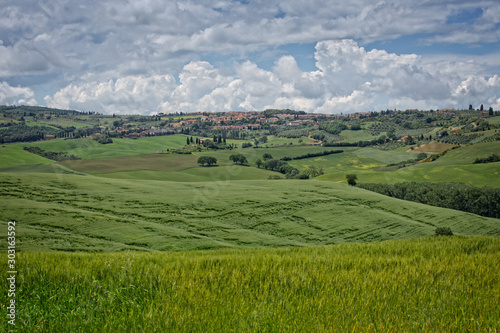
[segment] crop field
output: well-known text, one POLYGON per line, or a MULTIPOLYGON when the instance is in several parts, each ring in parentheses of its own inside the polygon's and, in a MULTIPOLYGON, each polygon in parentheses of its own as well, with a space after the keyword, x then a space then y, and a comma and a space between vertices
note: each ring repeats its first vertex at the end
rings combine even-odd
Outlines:
MULTIPOLYGON (((500 170, 499 163, 456 165, 440 165, 431 163, 425 163, 400 169, 395 171, 377 171, 372 169, 364 170, 360 168, 351 170, 358 175, 358 182, 375 183, 387 183, 391 184, 399 182, 409 182, 413 181, 420 182, 461 182, 470 185, 500 187, 500 170)), ((345 171, 332 171, 314 179, 340 182, 345 182, 345 171)))
POLYGON ((489 123, 494 124, 498 124, 496 125, 500 124, 500 116, 496 116, 496 117, 489 118, 488 121, 489 123))
POLYGON ((88 138, 82 139, 75 139, 67 140, 61 139, 39 142, 22 144, 22 146, 36 146, 48 151, 58 151, 67 153, 69 155, 75 155, 83 159, 102 158, 121 156, 126 156, 150 153, 155 153, 183 147, 186 143, 186 136, 182 135, 172 135, 168 136, 149 137, 138 139, 113 139, 113 143, 109 144, 100 144, 96 141, 88 138))
POLYGON ((299 145, 302 143, 312 142, 316 141, 307 137, 297 138, 289 138, 273 136, 267 136, 268 140, 266 143, 259 143, 259 146, 270 147, 278 145, 286 145, 291 143, 294 145, 299 145))
POLYGON ((404 147, 393 150, 388 151, 375 148, 362 148, 352 151, 356 155, 371 158, 378 161, 382 163, 388 164, 397 163, 408 160, 417 158, 418 152, 414 151, 409 151, 404 147))
POLYGON ((0 145, 0 168, 18 165, 27 164, 53 163, 53 161, 37 155, 31 153, 24 150, 21 145, 17 144, 11 144, 7 145, 0 145))
MULTIPOLYGON (((183 332, 311 332, 494 332, 500 329, 500 242, 498 238, 476 237, 430 237, 420 239, 302 248, 202 251, 151 253, 128 252, 101 254, 61 253, 19 253, 18 258, 18 312, 17 329, 26 332, 139 332, 170 331, 183 332)), ((0 301, 5 304, 7 292, 5 282, 0 287, 0 301)), ((7 323, 4 319, 0 324, 5 332, 7 323)))
MULTIPOLYGON (((1 188, 0 207, 0 222, 17 221, 19 234, 23 235, 18 244, 20 250, 118 251, 125 250, 183 250, 221 248, 244 248, 324 245, 358 241, 374 241, 432 236, 436 227, 450 227, 455 234, 471 235, 500 236, 500 224, 498 220, 391 198, 368 191, 332 182, 299 180, 229 181, 220 173, 218 181, 190 183, 103 178, 86 175, 55 173, 5 173, 0 173, 1 188)), ((227 167, 236 177, 243 167, 227 167)), ((199 168, 210 172, 219 168, 199 168)), ((4 249, 3 238, 0 243, 4 249)))
POLYGON ((263 159, 263 154, 270 154, 275 159, 280 159, 286 156, 290 157, 303 155, 310 153, 315 153, 332 150, 338 150, 349 151, 356 148, 350 147, 318 147, 296 146, 279 146, 281 147, 269 148, 257 148, 259 149, 251 148, 228 150, 215 151, 208 153, 204 152, 200 153, 193 153, 198 156, 203 155, 209 155, 217 158, 218 162, 229 162, 229 157, 231 154, 240 153, 245 155, 250 165, 255 165, 256 159, 263 159))
POLYGON ((305 168, 310 165, 323 167, 325 174, 336 173, 341 173, 345 176, 346 173, 351 173, 362 172, 365 170, 374 170, 386 165, 372 158, 366 157, 362 155, 357 155, 354 150, 353 152, 345 151, 344 153, 322 156, 299 160, 289 161, 290 165, 299 169, 300 170, 305 168))
POLYGON ((369 131, 363 130, 354 131, 352 130, 345 130, 340 133, 340 136, 344 138, 346 142, 354 142, 377 139, 381 134, 379 135, 371 135, 369 131))
MULTIPOLYGON (((500 220, 390 197, 346 184, 346 174, 356 174, 358 183, 459 182, 476 186, 500 187, 500 162, 474 164, 475 159, 500 153, 494 125, 470 144, 451 150, 433 162, 412 164, 420 153, 437 154, 453 146, 436 141, 417 148, 393 141, 388 147, 312 147, 301 144, 314 141, 306 136, 291 139, 269 135, 260 148, 241 148, 241 143, 255 140, 231 140, 215 149, 186 144, 186 134, 131 139, 113 138, 113 143, 101 144, 89 138, 51 140, 0 145, 0 230, 6 236, 8 221, 16 221, 17 328, 21 332, 367 332, 499 332, 500 324, 500 220), (344 152, 286 161, 292 167, 304 172, 311 166, 322 168, 324 174, 312 179, 274 179, 283 174, 255 167, 265 153, 279 159, 323 152, 333 150, 344 152), (82 159, 56 162, 22 149, 31 145, 49 152, 76 155, 82 159), (201 168, 197 162, 202 155, 217 158, 217 165, 201 168), (233 154, 244 154, 249 164, 236 165, 228 158, 233 154), (437 228, 451 228, 454 237, 434 237, 437 228)), ((46 120, 46 124, 81 127, 94 122, 113 122, 112 118, 98 119, 90 115, 46 120)), ((341 132, 346 142, 378 139, 367 130, 341 132)), ((400 135, 432 132, 436 139, 443 127, 410 130, 400 135)), ((0 284, 0 307, 7 305, 7 283, 0 284)), ((7 249, 7 237, 0 237, 0 251, 7 249)), ((199 135, 219 135, 203 127, 199 135)), ((260 138, 267 130, 246 133, 260 138)), ((7 320, 2 320, 0 328, 7 332, 7 320)), ((37 125, 31 118, 26 116, 26 125, 37 125)), ((493 117, 489 124, 498 124, 499 117, 493 117)), ((369 128, 368 119, 361 126, 369 128)), ((298 130, 307 133, 309 126, 298 130)))
MULTIPOLYGON (((411 181, 422 182, 460 182, 471 185, 500 187, 500 163, 472 164, 476 157, 484 158, 494 153, 499 153, 499 142, 490 142, 465 146, 450 151, 435 161, 415 165, 392 171, 382 171, 384 165, 381 161, 394 163, 395 160, 404 160, 407 153, 408 159, 415 158, 416 153, 410 151, 406 152, 399 150, 386 152, 373 148, 364 148, 353 151, 351 155, 359 156, 358 160, 345 153, 340 156, 333 155, 322 158, 331 159, 324 162, 325 166, 331 165, 325 168, 325 174, 315 179, 322 180, 328 180, 338 182, 345 182, 345 173, 356 173, 359 182, 378 183, 393 183, 411 181), (334 159, 340 159, 337 164, 337 169, 333 167, 335 164, 334 159)), ((300 160, 302 164, 310 160, 300 160)))
POLYGON ((127 156, 82 160, 73 160, 63 161, 58 164, 60 164, 80 172, 95 174, 131 171, 147 170, 158 171, 177 171, 198 166, 196 157, 191 155, 159 154, 143 154, 141 155, 127 156))
POLYGON ((249 168, 245 166, 232 165, 230 166, 197 167, 184 169, 177 171, 140 170, 132 171, 127 171, 104 173, 97 173, 93 175, 101 177, 121 179, 131 179, 156 180, 178 182, 206 182, 219 181, 242 180, 263 180, 268 178, 273 175, 281 176, 281 174, 266 170, 254 168, 249 168))
POLYGON ((454 146, 450 144, 440 143, 434 141, 427 144, 425 144, 418 146, 411 150, 414 152, 435 153, 439 153, 446 150, 450 149, 454 146))
POLYGON ((483 158, 495 153, 498 154, 500 153, 500 142, 488 142, 486 143, 476 144, 465 146, 463 146, 458 149, 454 149, 447 152, 445 156, 435 161, 436 165, 457 164, 469 164, 473 163, 476 158, 483 158))

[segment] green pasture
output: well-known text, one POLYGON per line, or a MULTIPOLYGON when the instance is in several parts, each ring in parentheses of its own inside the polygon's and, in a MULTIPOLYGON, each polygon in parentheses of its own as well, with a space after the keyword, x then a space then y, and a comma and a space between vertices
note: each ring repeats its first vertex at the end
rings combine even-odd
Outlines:
POLYGON ((245 180, 266 179, 271 175, 281 175, 278 173, 253 167, 234 165, 229 159, 229 154, 212 154, 212 152, 202 152, 195 155, 173 154, 146 154, 131 156, 122 156, 98 159, 78 160, 71 160, 58 163, 63 166, 81 173, 87 173, 103 177, 130 179, 142 179, 184 182, 230 180, 245 180), (206 167, 202 167, 197 164, 198 157, 204 155, 217 156, 218 162, 217 166, 206 167))
MULTIPOLYGON (((454 236, 305 248, 200 251, 156 253, 129 252, 100 254, 19 252, 17 259, 16 330, 24 332, 312 332, 496 332, 500 327, 500 242, 498 238, 454 236)), ((0 285, 0 303, 7 304, 7 282, 0 285)), ((8 331, 7 316, 0 324, 4 331, 8 331)), ((6 274, 3 270, 2 279, 6 282, 6 274)))
MULTIPOLYGON (((117 179, 62 173, 2 173, 0 175, 0 222, 17 221, 19 237, 17 248, 22 251, 31 250, 111 251, 132 250, 152 251, 157 250, 185 250, 227 247, 243 248, 324 245, 352 242, 414 238, 432 235, 436 227, 450 227, 455 234, 500 236, 499 221, 457 211, 428 206, 387 197, 368 191, 332 182, 305 180, 229 180, 222 174, 218 181, 192 183, 117 179)), ((200 168, 209 174, 219 168, 200 168)), ((193 177, 215 177, 195 172, 193 177)), ((236 179, 238 170, 246 167, 238 167, 231 170, 236 179)), ((0 239, 1 248, 5 248, 5 239, 0 239)))
POLYGON ((418 152, 405 152, 409 147, 403 147, 393 150, 383 150, 375 148, 369 147, 361 148, 353 151, 353 154, 373 159, 382 163, 389 164, 397 163, 417 158, 418 152))
POLYGON ((259 143, 259 146, 265 146, 272 147, 278 145, 288 145, 291 143, 294 145, 299 145, 310 142, 315 142, 316 140, 311 139, 307 137, 297 138, 289 138, 273 136, 267 136, 268 140, 266 143, 259 143))
MULTIPOLYGON (((358 177, 358 182, 375 183, 388 183, 409 182, 413 181, 418 182, 459 182, 470 185, 481 186, 500 187, 500 168, 499 163, 477 164, 439 165, 430 163, 425 163, 400 169, 395 171, 378 171, 370 169, 369 170, 351 169, 349 173, 355 173, 358 177)), ((346 182, 345 176, 346 172, 334 171, 315 178, 319 180, 328 180, 338 182, 346 182)))
POLYGON ((162 171, 166 172, 183 170, 189 168, 197 167, 197 157, 190 155, 166 154, 142 154, 140 155, 111 157, 107 158, 100 158, 81 160, 71 160, 59 162, 59 164, 63 165, 69 168, 81 172, 86 173, 97 174, 119 172, 144 171, 162 171))
POLYGON ((390 169, 383 168, 385 164, 378 161, 388 162, 415 158, 418 153, 412 152, 407 153, 402 150, 388 151, 382 151, 375 148, 364 148, 337 155, 325 156, 318 160, 312 159, 291 162, 290 164, 296 167, 303 168, 307 163, 325 167, 325 174, 316 178, 320 180, 328 180, 338 182, 346 182, 345 174, 350 173, 357 174, 359 182, 387 183, 408 182, 412 181, 419 182, 460 182, 470 185, 500 187, 500 163, 472 164, 476 157, 486 157, 494 153, 500 153, 500 142, 491 142, 491 143, 475 144, 448 151, 445 155, 435 161, 423 163, 399 169, 394 168, 390 171, 381 171, 390 169), (409 158, 404 158, 406 153, 409 158), (357 160, 354 156, 360 157, 357 160))
POLYGON ((495 142, 489 142, 477 144, 461 146, 460 148, 451 150, 446 153, 446 155, 433 162, 436 165, 459 164, 469 164, 473 163, 476 158, 484 158, 489 156, 492 154, 500 154, 500 140, 495 142))
POLYGON ((217 158, 218 162, 222 162, 229 161, 229 156, 232 154, 239 153, 245 155, 250 165, 255 165, 257 159, 263 160, 263 155, 267 153, 271 155, 274 159, 280 159, 287 156, 291 157, 304 155, 310 153, 315 153, 333 150, 340 150, 349 151, 356 148, 350 147, 319 147, 297 146, 282 146, 274 148, 248 148, 242 149, 242 148, 231 150, 225 150, 205 152, 196 152, 193 154, 197 156, 208 155, 217 158))
POLYGON ((114 138, 112 144, 101 144, 96 141, 89 138, 79 139, 59 139, 47 141, 21 144, 25 146, 36 146, 48 151, 64 152, 71 155, 75 155, 83 159, 101 158, 121 156, 126 156, 150 153, 155 153, 165 151, 168 149, 182 148, 186 143, 186 136, 182 135, 172 135, 166 136, 149 137, 137 139, 126 139, 114 138))
POLYGON ((149 170, 123 171, 117 171, 106 173, 95 173, 94 175, 101 177, 121 179, 132 179, 155 180, 178 182, 205 182, 218 181, 241 180, 262 180, 267 179, 272 175, 284 176, 278 173, 266 170, 251 167, 236 165, 228 165, 218 166, 204 167, 198 166, 181 170, 171 171, 149 170))
POLYGON ((382 133, 378 135, 371 135, 369 131, 363 130, 354 131, 352 130, 345 130, 340 133, 340 134, 344 139, 344 141, 349 142, 367 141, 377 139, 382 135, 386 133, 382 133))
POLYGON ((494 124, 499 125, 500 123, 500 116, 497 116, 489 118, 487 120, 490 124, 494 124))
MULTIPOLYGON (((298 160, 289 161, 288 163, 292 166, 300 170, 304 170, 308 166, 313 165, 317 167, 323 167, 325 174, 336 173, 340 172, 344 174, 349 173, 365 172, 374 170, 386 165, 372 158, 366 157, 363 155, 357 155, 355 150, 350 151, 345 151, 341 153, 298 160)), ((335 150, 336 148, 330 148, 335 150)))
POLYGON ((23 145, 19 144, 5 144, 0 146, 0 168, 13 166, 17 165, 28 164, 37 164, 53 163, 54 161, 45 158, 35 154, 33 154, 23 149, 23 145))

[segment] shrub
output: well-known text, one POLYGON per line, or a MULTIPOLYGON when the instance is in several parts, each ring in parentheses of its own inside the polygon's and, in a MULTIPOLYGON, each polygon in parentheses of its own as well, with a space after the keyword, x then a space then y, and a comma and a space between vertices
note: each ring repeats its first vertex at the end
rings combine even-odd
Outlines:
POLYGON ((437 227, 435 231, 435 236, 453 236, 453 233, 449 227, 437 227))
POLYGON ((264 153, 262 157, 264 161, 271 159, 273 159, 272 155, 268 153, 264 153))
POLYGON ((357 175, 355 174, 347 174, 346 177, 347 181, 349 185, 354 186, 358 183, 356 181, 357 179, 357 175))

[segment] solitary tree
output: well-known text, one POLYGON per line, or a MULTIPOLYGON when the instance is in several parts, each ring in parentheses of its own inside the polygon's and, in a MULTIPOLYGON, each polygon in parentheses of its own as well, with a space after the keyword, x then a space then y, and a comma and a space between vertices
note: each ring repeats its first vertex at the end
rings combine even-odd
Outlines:
POLYGON ((246 158, 243 154, 241 154, 237 153, 239 154, 234 154, 230 155, 229 160, 236 164, 247 164, 248 162, 246 158))
POLYGON ((354 186, 357 184, 357 175, 355 174, 347 174, 346 177, 347 181, 349 185, 354 186))
POLYGON ((266 160, 273 159, 272 155, 268 153, 264 153, 266 154, 263 154, 263 160, 266 160))
POLYGON ((217 159, 213 157, 207 156, 200 156, 198 159, 197 163, 202 166, 205 166, 205 163, 208 167, 209 166, 213 165, 217 163, 217 159))
POLYGON ((453 236, 453 234, 452 230, 448 227, 437 227, 435 231, 435 236, 453 236))

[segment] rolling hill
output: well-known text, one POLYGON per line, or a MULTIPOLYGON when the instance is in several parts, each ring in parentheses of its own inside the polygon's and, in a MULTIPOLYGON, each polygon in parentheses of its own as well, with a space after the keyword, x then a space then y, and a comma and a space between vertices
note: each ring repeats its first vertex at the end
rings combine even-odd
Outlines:
POLYGON ((367 191, 332 182, 291 180, 219 181, 192 183, 115 179, 68 173, 12 173, 2 172, 1 179, 0 219, 3 225, 15 219, 20 236, 18 246, 19 250, 112 251, 132 250, 151 251, 227 248, 248 248, 326 245, 350 242, 416 238, 432 235, 437 227, 450 227, 455 234, 500 236, 500 224, 498 220, 446 209, 438 208, 391 198, 367 191))

